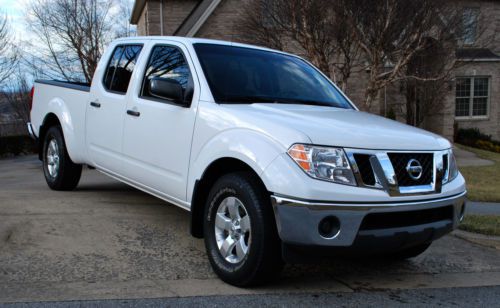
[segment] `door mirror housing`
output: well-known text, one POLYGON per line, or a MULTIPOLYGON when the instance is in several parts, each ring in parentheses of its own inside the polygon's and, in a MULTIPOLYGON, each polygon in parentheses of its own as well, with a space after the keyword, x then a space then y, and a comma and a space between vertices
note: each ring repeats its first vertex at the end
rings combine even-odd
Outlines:
POLYGON ((171 78, 165 78, 155 77, 149 80, 149 89, 152 96, 157 98, 171 101, 176 104, 183 105, 189 105, 189 103, 186 103, 184 99, 184 91, 179 81, 171 78))

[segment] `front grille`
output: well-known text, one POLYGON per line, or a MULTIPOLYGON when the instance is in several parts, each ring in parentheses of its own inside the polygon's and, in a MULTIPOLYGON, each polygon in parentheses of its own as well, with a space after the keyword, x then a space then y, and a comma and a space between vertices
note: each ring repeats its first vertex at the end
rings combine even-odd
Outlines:
POLYGON ((446 220, 453 220, 453 206, 447 206, 438 208, 421 210, 400 212, 376 213, 369 214, 363 219, 360 230, 371 230, 395 228, 413 226, 431 223, 446 220))
POLYGON ((388 153, 389 158, 392 164, 400 187, 426 185, 431 184, 433 177, 433 153, 388 153), (406 169, 408 162, 412 159, 417 160, 421 165, 423 169, 421 177, 419 179, 415 179, 411 178, 406 169))
POLYGON ((370 157, 372 157, 372 155, 364 154, 354 154, 354 158, 358 167, 362 180, 365 185, 374 186, 376 181, 375 182, 375 177, 370 161, 370 157))

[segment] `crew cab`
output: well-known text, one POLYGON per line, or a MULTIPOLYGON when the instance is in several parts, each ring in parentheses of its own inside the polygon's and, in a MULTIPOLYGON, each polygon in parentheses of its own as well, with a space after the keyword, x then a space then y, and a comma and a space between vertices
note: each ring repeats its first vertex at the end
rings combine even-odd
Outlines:
POLYGON ((319 70, 302 58, 279 51, 237 43, 182 37, 138 37, 115 40, 105 51, 90 84, 45 80, 35 81, 29 132, 39 143, 39 154, 48 186, 55 190, 71 190, 77 188, 83 164, 190 212, 192 236, 204 239, 209 260, 214 270, 222 280, 237 286, 255 285, 276 277, 286 262, 300 262, 308 257, 345 253, 386 255, 395 258, 410 258, 422 253, 433 241, 455 229, 464 215, 466 187, 464 179, 458 171, 451 145, 445 138, 417 128, 361 111, 319 70))

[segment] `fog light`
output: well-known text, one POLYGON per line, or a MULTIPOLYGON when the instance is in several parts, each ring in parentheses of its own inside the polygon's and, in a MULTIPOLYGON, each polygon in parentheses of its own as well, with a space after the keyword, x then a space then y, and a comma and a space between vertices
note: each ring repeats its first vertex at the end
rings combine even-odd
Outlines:
POLYGON ((318 226, 318 231, 321 236, 325 238, 330 239, 335 237, 339 234, 340 230, 340 222, 337 217, 333 216, 330 216, 323 218, 320 222, 318 226))

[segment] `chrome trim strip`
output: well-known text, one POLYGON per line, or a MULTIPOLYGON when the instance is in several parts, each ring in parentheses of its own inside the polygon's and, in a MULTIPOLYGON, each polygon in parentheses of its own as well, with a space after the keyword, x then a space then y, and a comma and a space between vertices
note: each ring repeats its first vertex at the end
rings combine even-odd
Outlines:
POLYGON ((360 210, 364 209, 367 207, 374 207, 378 208, 385 207, 404 206, 408 206, 424 204, 435 203, 457 199, 463 197, 467 194, 466 190, 461 193, 455 195, 442 198, 432 199, 401 202, 390 202, 392 201, 378 203, 370 202, 348 203, 350 202, 343 203, 331 202, 327 202, 300 200, 289 197, 285 197, 276 195, 271 195, 272 200, 277 204, 289 205, 298 206, 311 206, 315 207, 320 206, 330 207, 328 206, 347 207, 360 208, 360 210))
POLYGON ((396 174, 391 162, 387 154, 388 153, 376 153, 376 155, 370 158, 370 162, 376 176, 381 183, 382 187, 391 195, 397 195, 399 191, 398 190, 398 184, 396 174))
POLYGON ((404 195, 415 194, 429 193, 430 192, 434 193, 434 188, 432 184, 427 184, 429 185, 409 186, 407 186, 399 187, 399 190, 400 194, 404 195))
POLYGON ((35 134, 34 133, 33 128, 31 122, 27 122, 27 128, 29 135, 33 140, 37 140, 37 138, 35 134))

